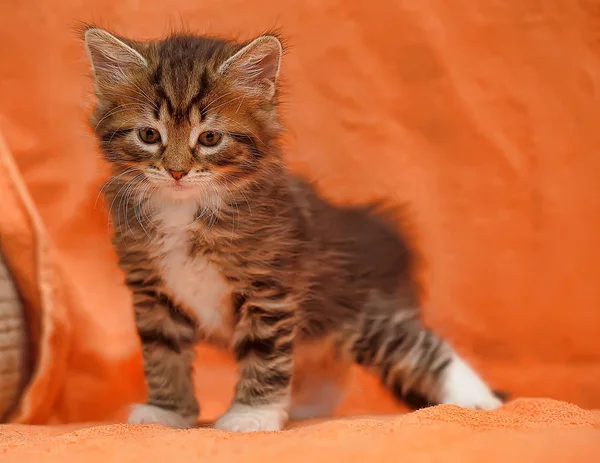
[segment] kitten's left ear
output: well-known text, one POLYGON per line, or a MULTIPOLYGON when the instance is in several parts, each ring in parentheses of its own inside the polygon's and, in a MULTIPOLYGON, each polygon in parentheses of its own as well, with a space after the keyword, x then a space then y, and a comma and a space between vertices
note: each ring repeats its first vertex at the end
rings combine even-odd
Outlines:
POLYGON ((119 38, 100 28, 92 27, 85 31, 84 36, 86 47, 92 66, 96 81, 98 84, 104 81, 115 82, 127 80, 131 75, 131 73, 148 66, 147 60, 136 50, 119 38))
POLYGON ((252 42, 241 49, 221 65, 219 71, 221 74, 230 78, 236 83, 252 93, 260 94, 270 100, 275 95, 277 80, 279 75, 281 59, 283 51, 282 45, 277 37, 270 35, 265 35, 256 39, 252 42))

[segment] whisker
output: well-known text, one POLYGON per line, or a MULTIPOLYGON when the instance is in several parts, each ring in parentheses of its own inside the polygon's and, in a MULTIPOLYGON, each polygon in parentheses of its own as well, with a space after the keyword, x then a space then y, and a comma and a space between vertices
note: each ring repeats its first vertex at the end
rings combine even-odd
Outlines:
POLYGON ((239 111, 246 97, 246 95, 245 93, 242 97, 242 98, 235 112, 237 114, 239 111))
MULTIPOLYGON (((120 193, 123 189, 127 187, 129 181, 126 181, 125 183, 121 185, 113 197, 108 213, 108 218, 107 229, 111 228, 110 227, 110 223, 112 220, 112 210, 116 200, 117 200, 118 197, 120 200, 120 193)), ((117 215, 118 219, 120 217, 118 213, 117 215)), ((120 225, 119 228, 120 230, 120 225)))
MULTIPOLYGON (((240 178, 231 174, 225 174, 220 178, 224 181, 230 183, 233 187, 234 183, 234 182, 229 179, 235 179, 240 180, 240 178)), ((252 215, 252 212, 250 203, 247 195, 241 190, 236 191, 243 197, 248 207, 250 215, 252 215)))
POLYGON ((210 102, 203 108, 205 111, 210 108, 213 104, 225 97, 236 92, 232 91, 229 91, 222 95, 221 95, 210 102))
POLYGON ((127 104, 121 105, 113 109, 103 116, 94 127, 94 131, 98 131, 97 130, 99 126, 103 121, 109 117, 122 112, 131 111, 134 109, 130 106, 140 106, 136 103, 129 103, 131 104, 127 104), (122 108, 127 105, 128 107, 124 109, 120 109, 118 108, 122 108))
POLYGON ((240 95, 233 98, 212 108, 212 111, 215 111, 220 108, 233 102, 237 100, 242 100, 246 97, 245 93, 244 95, 240 95))
POLYGON ((122 176, 129 173, 134 171, 138 169, 136 167, 132 167, 132 168, 126 170, 118 175, 112 177, 107 181, 103 184, 98 193, 94 204, 94 209, 95 209, 100 196, 109 185, 122 176))
POLYGON ((125 210, 125 215, 124 217, 129 230, 131 236, 135 236, 133 230, 131 227, 130 218, 128 213, 128 209, 131 201, 131 197, 134 191, 138 186, 136 182, 138 178, 142 177, 143 180, 144 174, 142 173, 136 177, 134 177, 135 181, 132 180, 131 184, 126 193, 124 202, 125 210))
POLYGON ((119 126, 116 130, 114 130, 108 142, 110 144, 112 141, 115 135, 124 125, 135 121, 135 119, 133 118, 129 118, 131 119, 128 119, 121 124, 119 126))
POLYGON ((229 199, 232 203, 233 208, 232 219, 232 233, 231 240, 233 240, 233 235, 235 231, 235 222, 236 214, 237 212, 238 228, 240 223, 240 213, 239 209, 238 204, 233 195, 233 194, 226 184, 221 182, 217 177, 213 180, 222 187, 224 187, 227 191, 227 195, 229 199))
POLYGON ((158 187, 151 182, 148 178, 147 186, 144 190, 142 199, 140 202, 140 213, 144 221, 151 225, 155 224, 154 220, 150 217, 150 213, 148 205, 148 202, 151 196, 151 192, 158 187))
POLYGON ((211 215, 211 222, 208 229, 210 232, 218 220, 218 216, 220 212, 220 200, 219 196, 220 196, 218 191, 214 184, 210 181, 208 181, 208 183, 213 189, 217 198, 216 211, 214 211, 211 215))
POLYGON ((141 183, 139 184, 143 186, 139 189, 137 197, 138 203, 133 205, 135 217, 148 238, 151 238, 143 223, 141 215, 141 211, 142 203, 146 191, 148 190, 150 182, 148 179, 143 179, 141 183))
POLYGON ((258 140, 261 144, 266 145, 266 143, 253 131, 248 127, 233 119, 228 117, 221 114, 218 114, 216 117, 217 120, 222 119, 230 122, 244 129, 247 133, 251 135, 258 140))
POLYGON ((135 92, 138 94, 148 101, 152 106, 154 109, 159 110, 159 108, 155 101, 152 100, 149 95, 140 88, 135 82, 130 82, 137 88, 138 92, 135 92))
MULTIPOLYGON (((109 95, 126 97, 127 98, 138 102, 144 105, 145 108, 146 102, 146 101, 142 99, 132 97, 131 95, 118 93, 110 92, 96 92, 97 95, 109 95)), ((151 102, 151 103, 155 104, 152 102, 151 102)))
MULTIPOLYGON (((135 183, 138 179, 144 177, 144 172, 138 174, 131 179, 125 182, 119 189, 112 201, 111 206, 109 210, 109 220, 112 215, 112 209, 117 198, 119 199, 117 210, 117 226, 120 231, 125 235, 127 234, 128 230, 123 228, 121 222, 121 212, 123 201, 127 199, 130 192, 133 187, 136 186, 135 183), (125 193, 120 193, 125 189, 125 193)), ((133 233, 129 226, 129 230, 133 233)), ((128 225, 130 224, 127 222, 125 223, 128 225)), ((127 211, 125 209, 125 214, 127 211)))

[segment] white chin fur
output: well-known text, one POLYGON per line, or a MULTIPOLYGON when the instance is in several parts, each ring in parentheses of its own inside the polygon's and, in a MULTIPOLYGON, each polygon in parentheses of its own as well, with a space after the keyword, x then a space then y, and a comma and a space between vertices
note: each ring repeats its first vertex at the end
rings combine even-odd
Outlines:
POLYGON ((287 420, 287 413, 284 406, 280 404, 275 404, 251 406, 234 403, 227 412, 218 419, 215 424, 215 428, 222 430, 234 432, 248 432, 277 431, 281 430, 287 420))
POLYGON ((130 424, 158 424, 172 428, 185 429, 193 427, 196 423, 196 418, 186 418, 172 411, 163 409, 156 406, 144 404, 138 404, 133 406, 132 407, 129 415, 128 422, 130 424))
POLYGON ((163 200, 170 201, 179 201, 196 200, 202 196, 202 192, 195 188, 175 189, 170 185, 165 186, 161 186, 158 193, 163 200))
POLYGON ((446 369, 442 386, 441 397, 440 402, 444 404, 451 404, 470 409, 479 410, 492 410, 500 407, 502 403, 473 369, 455 353, 454 357, 450 365, 446 369))

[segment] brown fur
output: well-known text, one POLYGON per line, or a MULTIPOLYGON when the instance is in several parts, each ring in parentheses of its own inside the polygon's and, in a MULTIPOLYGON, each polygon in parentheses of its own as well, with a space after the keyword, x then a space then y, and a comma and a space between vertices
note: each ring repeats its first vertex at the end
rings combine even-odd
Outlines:
MULTIPOLYGON (((406 242, 388 220, 371 208, 334 206, 321 198, 310 184, 288 173, 284 165, 278 140, 281 129, 278 113, 276 78, 253 80, 252 71, 245 75, 235 62, 223 72, 222 64, 247 45, 198 36, 176 35, 164 40, 143 43, 121 38, 122 42, 143 56, 147 65, 132 64, 138 57, 117 52, 120 70, 116 73, 102 53, 115 54, 107 43, 87 45, 95 70, 98 104, 90 118, 106 160, 112 164, 114 176, 105 192, 116 229, 114 241, 132 293, 149 391, 148 403, 193 419, 199 412, 191 380, 192 348, 202 338, 230 345, 241 369, 234 402, 251 406, 289 402, 291 388, 303 403, 302 384, 318 382, 318 378, 293 377, 312 368, 305 365, 320 365, 343 378, 345 369, 331 364, 345 365, 352 361, 373 369, 397 396, 418 395, 426 403, 440 402, 440 379, 453 354, 448 345, 420 325, 417 292, 411 274, 412 257, 406 242), (222 323, 209 333, 195 314, 166 283, 161 268, 160 244, 168 239, 153 199, 164 186, 152 184, 152 171, 210 172, 210 181, 197 187, 200 200, 192 223, 184 228, 188 261, 202 260, 215 269, 231 291, 221 305, 222 323), (209 157, 188 143, 190 133, 201 121, 212 121, 228 138, 227 144, 209 157), (168 133, 168 141, 150 155, 135 138, 136 130, 158 120, 168 133)), ((264 69, 270 64, 256 60, 264 69)))

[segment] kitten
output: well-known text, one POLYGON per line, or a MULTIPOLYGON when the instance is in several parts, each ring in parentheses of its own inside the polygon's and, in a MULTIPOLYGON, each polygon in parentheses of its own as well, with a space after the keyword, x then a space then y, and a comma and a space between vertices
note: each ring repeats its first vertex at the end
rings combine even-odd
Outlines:
POLYGON ((366 208, 334 206, 320 197, 310 185, 286 171, 278 141, 282 128, 278 113, 277 97, 282 45, 275 35, 265 35, 245 44, 191 35, 175 35, 162 41, 140 42, 116 36, 94 26, 85 30, 85 42, 92 65, 98 102, 91 118, 102 151, 115 175, 105 190, 116 230, 114 239, 133 299, 137 328, 142 345, 148 402, 132 408, 129 423, 158 423, 178 428, 193 427, 200 412, 191 378, 194 347, 199 340, 229 345, 238 362, 240 375, 231 407, 215 424, 220 429, 243 432, 280 430, 289 419, 329 416, 339 403, 349 367, 354 362, 373 370, 398 398, 417 397, 424 404, 453 404, 474 409, 493 409, 502 404, 479 377, 446 342, 421 325, 415 284, 411 278, 411 254, 405 241, 382 215, 366 208))

